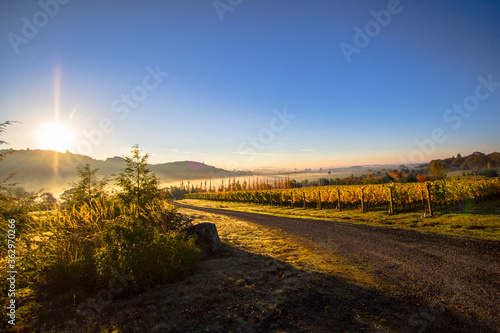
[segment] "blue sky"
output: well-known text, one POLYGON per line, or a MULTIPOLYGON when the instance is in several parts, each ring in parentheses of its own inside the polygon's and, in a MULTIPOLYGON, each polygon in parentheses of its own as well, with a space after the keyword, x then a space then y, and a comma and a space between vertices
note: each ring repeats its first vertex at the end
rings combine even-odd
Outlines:
POLYGON ((3 137, 14 148, 54 148, 103 158, 126 154, 135 143, 150 154, 153 163, 181 160, 196 160, 227 169, 245 169, 265 166, 298 168, 417 162, 480 151, 486 152, 499 151, 500 130, 500 1, 394 1, 237 1, 120 1, 42 0, 38 1, 3 1, 0 5, 0 120, 17 120, 23 123, 11 126, 3 137), (47 123, 57 123, 58 127, 43 131, 47 123), (466 110, 453 107, 466 103, 466 110))

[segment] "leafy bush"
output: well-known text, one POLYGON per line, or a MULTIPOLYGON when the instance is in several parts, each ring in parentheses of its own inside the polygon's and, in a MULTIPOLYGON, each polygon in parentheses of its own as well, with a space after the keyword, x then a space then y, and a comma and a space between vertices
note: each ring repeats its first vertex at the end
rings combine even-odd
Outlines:
POLYGON ((91 288, 95 287, 96 277, 95 269, 92 258, 93 246, 92 241, 86 241, 84 237, 81 238, 73 234, 64 234, 57 232, 58 233, 45 236, 43 241, 31 243, 37 247, 32 250, 26 261, 29 271, 26 273, 32 277, 32 285, 38 290, 51 296, 58 295, 67 295, 71 296, 82 295, 91 288))
POLYGON ((178 279, 184 276, 192 270, 200 259, 200 252, 194 243, 195 239, 184 240, 184 235, 180 233, 171 231, 162 233, 151 225, 135 219, 129 218, 125 219, 118 219, 101 233, 102 246, 94 257, 99 280, 104 286, 119 274, 127 274, 133 281, 128 287, 129 291, 135 292, 145 290, 160 284, 178 279))
MULTIPOLYGON (((160 279, 153 274, 151 278, 143 277, 141 272, 147 272, 148 266, 160 275, 163 280, 171 279, 169 274, 177 275, 189 271, 185 267, 186 260, 190 261, 188 252, 184 252, 190 243, 177 241, 175 233, 162 234, 162 232, 177 230, 189 224, 191 220, 178 212, 175 207, 159 200, 152 201, 144 208, 134 204, 123 206, 115 201, 105 198, 100 198, 66 209, 27 213, 29 223, 21 224, 26 226, 23 236, 19 238, 19 252, 23 282, 41 295, 60 296, 64 299, 81 298, 90 290, 94 290, 99 280, 107 280, 115 268, 119 273, 122 269, 127 269, 127 273, 137 275, 138 286, 134 286, 134 290, 153 285, 160 279), (159 263, 152 261, 157 256, 164 256, 180 262, 181 266, 172 268, 173 264, 160 268, 159 263), (99 254, 111 262, 109 271, 101 267, 98 274, 95 261, 99 254), (113 256, 113 244, 121 244, 118 258, 113 256), (129 252, 122 249, 128 243, 129 252), (113 262, 115 257, 119 261, 113 262)), ((186 267, 195 266, 196 262, 192 265, 187 262, 186 267)))
POLYGON ((481 171, 477 174, 479 175, 487 177, 497 177, 499 176, 497 171, 494 169, 486 169, 481 171))
MULTIPOLYGON (((7 219, 16 219, 16 270, 20 272, 16 277, 16 287, 19 293, 29 295, 30 300, 18 309, 19 313, 30 313, 38 309, 39 296, 51 297, 51 300, 80 302, 91 293, 95 294, 95 288, 103 283, 108 286, 113 277, 122 278, 124 273, 134 278, 127 290, 132 292, 144 290, 159 284, 177 279, 189 273, 199 261, 200 254, 192 239, 185 240, 184 235, 174 231, 190 224, 191 220, 178 212, 175 207, 160 200, 157 177, 149 170, 146 163, 148 155, 141 157, 136 146, 134 158, 126 160, 128 167, 123 171, 120 184, 124 191, 109 196, 104 189, 106 180, 99 181, 96 177, 97 170, 91 170, 89 165, 77 170, 81 180, 63 195, 64 205, 58 206, 53 195, 31 193, 7 183, 12 176, 0 181, 0 246, 7 248, 7 219), (139 179, 133 178, 131 172, 139 172, 139 179)), ((8 301, 6 290, 9 284, 7 278, 7 253, 0 257, 0 306, 5 307, 8 301)), ((0 123, 0 135, 9 123, 0 123)), ((0 152, 0 163, 8 153, 0 152)), ((0 320, 0 330, 6 327, 0 320)))
POLYGON ((141 216, 143 221, 147 221, 155 227, 162 232, 172 231, 179 230, 183 228, 191 225, 192 220, 188 217, 178 212, 176 206, 169 204, 165 201, 161 201, 157 199, 147 204, 143 210, 145 214, 141 216))

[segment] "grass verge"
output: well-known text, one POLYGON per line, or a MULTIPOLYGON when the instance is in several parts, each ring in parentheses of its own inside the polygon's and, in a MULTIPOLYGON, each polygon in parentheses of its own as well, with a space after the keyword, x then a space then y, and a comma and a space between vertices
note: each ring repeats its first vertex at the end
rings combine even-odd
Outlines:
POLYGON ((443 234, 455 236, 481 239, 500 240, 500 200, 491 201, 477 204, 472 204, 461 213, 438 213, 431 217, 422 217, 423 213, 415 212, 390 215, 383 211, 374 211, 363 213, 356 211, 338 211, 334 209, 324 209, 320 210, 314 209, 295 208, 244 203, 219 202, 193 199, 185 199, 178 202, 200 207, 218 208, 280 216, 337 221, 395 228, 415 230, 422 232, 443 234))
POLYGON ((28 327, 25 331, 66 331, 68 327, 77 327, 84 332, 123 332, 127 331, 172 332, 288 332, 304 331, 325 332, 342 332, 366 330, 398 331, 398 322, 407 322, 408 313, 404 313, 405 305, 380 291, 388 288, 371 273, 370 267, 355 266, 336 254, 334 247, 323 247, 294 238, 283 232, 224 216, 185 209, 179 210, 192 216, 196 223, 206 221, 216 224, 223 247, 213 258, 201 262, 193 274, 182 281, 164 285, 129 299, 119 298, 110 300, 109 304, 84 312, 78 304, 71 307, 58 308, 55 303, 43 305, 44 310, 39 314, 38 327, 28 327))

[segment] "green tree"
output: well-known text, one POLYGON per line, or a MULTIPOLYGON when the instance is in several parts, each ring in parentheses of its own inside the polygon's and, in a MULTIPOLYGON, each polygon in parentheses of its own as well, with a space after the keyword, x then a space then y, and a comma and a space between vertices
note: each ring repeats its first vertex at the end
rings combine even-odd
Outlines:
POLYGON ((51 192, 45 192, 41 194, 39 198, 40 202, 41 203, 45 205, 53 205, 57 204, 57 200, 51 192))
POLYGON ((442 160, 434 160, 429 163, 429 170, 432 176, 436 179, 442 179, 446 178, 447 174, 446 165, 444 161, 442 160))
POLYGON ((96 175, 99 169, 91 169, 90 164, 86 163, 82 168, 78 167, 77 172, 80 178, 79 182, 75 184, 76 189, 81 192, 84 198, 88 200, 102 196, 104 192, 104 188, 108 182, 106 178, 99 180, 96 175))
POLYGON ((150 170, 147 161, 149 157, 149 153, 142 156, 138 145, 134 145, 131 151, 132 157, 123 156, 126 162, 126 166, 118 176, 116 179, 118 184, 122 189, 122 191, 119 196, 125 204, 135 203, 142 207, 147 203, 154 199, 159 197, 160 193, 159 184, 159 180, 155 174, 150 170))
POLYGON ((44 192, 38 196, 37 203, 38 203, 41 210, 45 210, 46 211, 56 208, 57 202, 57 200, 54 195, 50 192, 44 192))
MULTIPOLYGON (((6 198, 5 194, 7 190, 7 186, 12 186, 16 184, 9 184, 8 181, 15 176, 16 173, 11 173, 4 179, 0 181, 0 200, 6 200, 6 198)), ((4 133, 7 126, 17 122, 14 121, 6 121, 2 123, 0 123, 0 134, 4 133)), ((7 156, 13 152, 12 150, 8 151, 0 151, 0 162, 4 160, 7 156)), ((5 140, 0 140, 0 145, 7 144, 8 144, 5 140)))
POLYGON ((67 204, 74 205, 79 205, 85 202, 89 202, 104 195, 104 188, 107 183, 107 178, 98 179, 97 175, 98 169, 91 169, 91 165, 87 163, 82 167, 77 167, 77 172, 80 179, 77 183, 72 183, 72 188, 66 191, 61 195, 61 199, 67 204))
POLYGON ((167 192, 168 197, 170 197, 176 199, 184 199, 187 192, 183 185, 179 187, 175 186, 171 186, 167 191, 168 193, 167 192))
MULTIPOLYGON (((2 123, 0 123, 0 134, 4 133, 6 131, 6 127, 16 122, 10 121, 6 121, 2 123)), ((0 151, 0 162, 4 160, 8 154, 12 153, 12 151, 0 151)), ((7 144, 8 144, 6 141, 2 140, 0 140, 0 145, 7 144)))

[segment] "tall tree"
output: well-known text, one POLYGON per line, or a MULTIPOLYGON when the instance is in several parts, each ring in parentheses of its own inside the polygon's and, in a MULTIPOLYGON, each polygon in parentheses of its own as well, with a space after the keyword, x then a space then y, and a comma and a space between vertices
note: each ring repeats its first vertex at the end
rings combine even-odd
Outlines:
POLYGON ((131 151, 132 157, 123 156, 126 162, 126 166, 118 176, 116 179, 118 184, 122 188, 122 192, 118 194, 125 204, 136 203, 140 206, 144 206, 147 202, 159 197, 160 192, 159 185, 159 180, 155 174, 150 170, 147 161, 149 157, 149 153, 142 156, 138 145, 134 145, 131 151))
POLYGON ((45 192, 41 194, 39 198, 41 203, 47 205, 52 205, 57 204, 57 200, 51 192, 45 192))
MULTIPOLYGON (((6 127, 9 125, 16 122, 8 121, 4 121, 6 122, 0 123, 0 134, 4 133, 6 131, 6 127)), ((12 152, 0 152, 0 161, 4 160, 7 157, 5 156, 9 154, 12 152)), ((8 144, 6 141, 2 140, 0 140, 0 145, 7 144, 8 144)))
POLYGON ((74 184, 76 189, 82 196, 86 200, 90 200, 99 197, 103 194, 103 190, 107 182, 106 178, 99 180, 97 176, 98 168, 92 170, 90 164, 86 163, 82 168, 78 167, 77 172, 80 179, 78 183, 74 184))
MULTIPOLYGON (((15 176, 16 173, 10 173, 5 179, 1 180, 0 181, 0 200, 4 200, 6 199, 5 192, 8 188, 6 186, 10 185, 12 186, 16 184, 9 184, 8 181, 15 176)), ((17 122, 15 121, 6 121, 2 123, 0 123, 0 134, 4 133, 6 129, 7 126, 17 122)), ((14 151, 2 151, 4 152, 0 152, 0 162, 4 160, 8 154, 10 154, 14 151)), ((8 144, 5 140, 0 140, 0 145, 7 144, 8 144)))
POLYGON ((92 169, 88 163, 81 167, 77 167, 77 173, 80 180, 76 183, 73 183, 71 189, 67 190, 61 195, 61 199, 67 204, 72 205, 79 205, 85 202, 89 202, 104 195, 104 188, 107 183, 107 178, 98 179, 97 173, 99 169, 92 169))
POLYGON ((436 179, 442 179, 446 178, 447 174, 446 165, 444 161, 442 160, 434 160, 429 163, 429 169, 432 176, 436 179))

